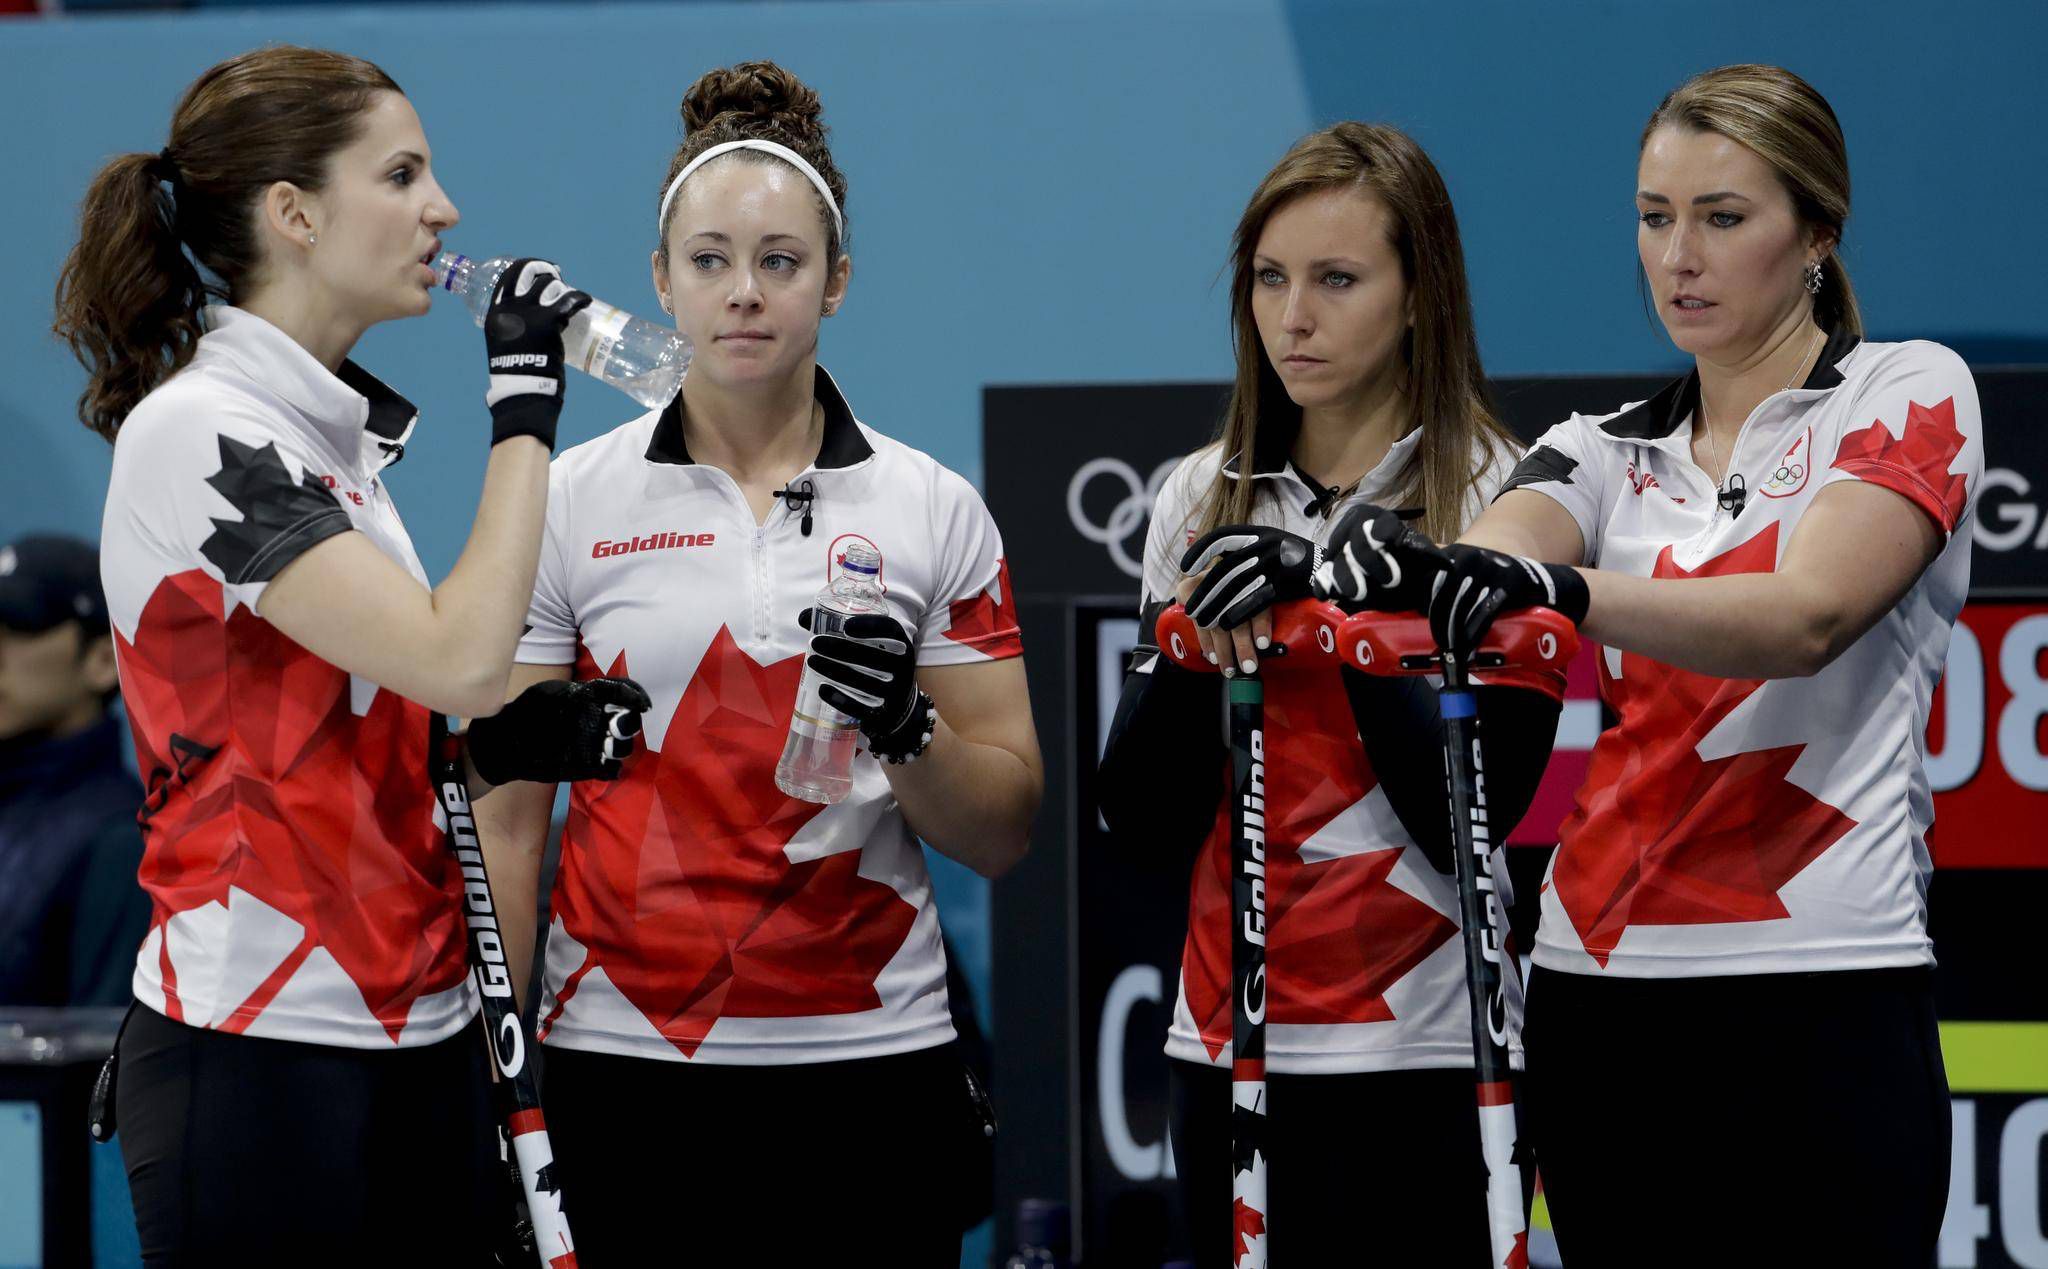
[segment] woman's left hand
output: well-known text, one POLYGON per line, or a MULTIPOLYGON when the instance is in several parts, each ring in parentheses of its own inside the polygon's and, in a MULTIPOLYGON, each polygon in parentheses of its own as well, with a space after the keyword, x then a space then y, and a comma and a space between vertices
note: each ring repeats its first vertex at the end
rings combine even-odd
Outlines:
POLYGON ((1280 602, 1308 597, 1311 592, 1311 578, 1321 553, 1312 540, 1277 528, 1253 525, 1226 525, 1210 531, 1188 547, 1179 564, 1184 577, 1207 573, 1186 599, 1185 608, 1197 627, 1228 629, 1242 626, 1280 602))
MULTIPOLYGON (((915 677, 914 638, 892 615, 858 614, 846 617, 837 632, 813 633, 806 665, 828 681, 819 690, 824 701, 857 721, 870 742, 889 738, 912 722, 920 694, 915 677)), ((805 608, 797 619, 805 630, 813 630, 813 608, 805 608)))

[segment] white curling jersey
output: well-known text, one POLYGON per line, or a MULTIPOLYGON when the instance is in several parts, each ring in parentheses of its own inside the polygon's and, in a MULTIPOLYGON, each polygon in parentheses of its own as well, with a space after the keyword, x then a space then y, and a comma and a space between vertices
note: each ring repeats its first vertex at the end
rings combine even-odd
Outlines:
POLYGON ((1018 656, 1022 648, 996 525, 970 484, 932 459, 859 423, 822 367, 815 385, 825 422, 819 458, 790 484, 814 495, 804 510, 780 500, 760 525, 730 475, 688 456, 678 399, 554 460, 539 578, 519 659, 530 664, 574 664, 576 677, 631 675, 651 694, 643 740, 616 782, 573 786, 545 965, 542 1034, 551 1045, 675 1061, 754 1065, 837 1061, 930 1048, 953 1038, 937 918, 923 856, 876 758, 861 748, 849 797, 829 807, 789 798, 774 783, 809 639, 795 619, 823 587, 849 541, 876 547, 889 609, 915 635, 918 665, 958 665, 1018 656))
MULTIPOLYGON (((1337 669, 1311 674, 1274 674, 1265 679, 1268 944, 1267 1068, 1274 1073, 1312 1074, 1472 1065, 1471 1024, 1454 878, 1436 871, 1400 823, 1369 764, 1337 669)), ((1227 1067, 1231 1057, 1231 806, 1225 797, 1193 870, 1178 995, 1165 1050, 1174 1059, 1227 1067)), ((1351 504, 1394 498, 1421 441, 1419 430, 1398 441, 1349 498, 1326 506, 1321 491, 1283 455, 1259 456, 1253 478, 1259 485, 1251 519, 1321 542, 1351 504)), ((1181 555, 1199 534, 1198 507, 1221 467, 1220 446, 1212 445, 1183 459, 1160 489, 1147 537, 1142 610, 1174 599, 1181 555)), ((1505 480, 1518 454, 1505 444, 1462 511, 1468 524, 1505 480)), ((1514 1001, 1512 1058, 1519 1063, 1519 998, 1514 1001)), ((1214 778, 1228 785, 1228 764, 1214 778)))
POLYGON ((1947 545, 1891 611, 1816 676, 1765 681, 1713 678, 1608 647, 1601 662, 1601 693, 1619 721, 1599 738, 1543 892, 1535 962, 1559 971, 1661 977, 1846 970, 1932 963, 1925 908, 1931 861, 1924 838, 1934 815, 1923 760, 1931 696, 1943 672, 1950 631, 1968 592, 1973 516, 1985 459, 1973 377, 1955 353, 1933 342, 1866 343, 1835 333, 1803 386, 1769 396, 1744 423, 1728 468, 1747 477, 1747 505, 1732 517, 1689 453, 1698 380, 1688 375, 1651 399, 1607 416, 1575 416, 1547 432, 1507 485, 1541 492, 1569 510, 1584 536, 1586 564, 1642 577, 1677 578, 1774 571, 1816 493, 1837 481, 1864 480, 1905 496, 1943 532, 1947 545))
POLYGON ((259 611, 266 584, 304 551, 338 533, 360 531, 424 587, 427 580, 378 473, 401 454, 416 417, 412 406, 348 362, 332 374, 287 335, 253 313, 217 306, 192 362, 139 403, 119 429, 102 532, 101 565, 122 689, 144 779, 142 883, 154 906, 132 984, 141 1003, 187 1025, 288 1040, 366 1048, 421 1045, 447 1037, 476 1012, 465 964, 461 877, 437 827, 427 768, 429 713, 421 706, 319 659, 265 621, 259 611))

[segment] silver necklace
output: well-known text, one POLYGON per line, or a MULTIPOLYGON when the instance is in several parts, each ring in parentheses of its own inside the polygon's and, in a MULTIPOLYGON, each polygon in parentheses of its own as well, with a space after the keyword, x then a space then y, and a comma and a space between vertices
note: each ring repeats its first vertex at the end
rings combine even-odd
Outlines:
MULTIPOLYGON (((1722 468, 1720 475, 1711 477, 1717 491, 1727 479, 1727 471, 1721 460, 1716 439, 1708 419, 1704 390, 1701 390, 1698 409, 1701 427, 1704 432, 1710 448, 1710 454, 1716 467, 1722 468)), ((1824 337, 1824 332, 1817 329, 1816 334, 1797 363, 1791 375, 1779 391, 1789 391, 1824 337)), ((1720 507, 1717 499, 1716 514, 1720 507)))

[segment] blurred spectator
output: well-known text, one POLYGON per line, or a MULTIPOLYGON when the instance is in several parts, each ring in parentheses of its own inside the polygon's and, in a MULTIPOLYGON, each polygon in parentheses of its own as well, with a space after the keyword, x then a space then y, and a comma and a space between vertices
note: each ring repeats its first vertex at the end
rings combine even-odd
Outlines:
POLYGON ((119 1004, 128 1001, 135 954, 148 926, 149 900, 137 882, 142 840, 134 819, 142 791, 124 762, 122 726, 110 709, 118 691, 115 664, 95 549, 83 540, 32 535, 0 549, 0 1006, 119 1004))

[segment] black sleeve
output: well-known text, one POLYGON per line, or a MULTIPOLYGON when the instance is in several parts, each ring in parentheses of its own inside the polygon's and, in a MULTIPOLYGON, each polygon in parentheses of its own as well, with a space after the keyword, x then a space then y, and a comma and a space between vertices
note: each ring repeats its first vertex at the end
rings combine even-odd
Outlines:
POLYGON ((1140 645, 1133 651, 1095 782, 1098 806, 1113 834, 1124 844, 1185 859, 1192 856, 1209 832, 1224 791, 1223 769, 1229 758, 1223 731, 1223 683, 1222 676, 1185 671, 1164 658, 1149 641, 1162 604, 1144 610, 1140 645))
MULTIPOLYGON (((1423 676, 1373 676, 1347 669, 1341 675, 1369 762, 1398 819, 1435 867, 1449 875, 1453 870, 1438 688, 1423 676)), ((1487 794, 1495 840, 1500 842, 1525 813, 1540 783, 1554 743, 1561 704, 1543 692, 1524 687, 1480 685, 1477 690, 1487 794)))
POLYGON ((346 510, 310 469, 295 483, 274 442, 255 448, 223 433, 218 436, 221 467, 207 482, 243 515, 240 521, 213 520, 214 530, 200 547, 201 553, 220 570, 229 584, 267 583, 307 549, 353 527, 346 510))

